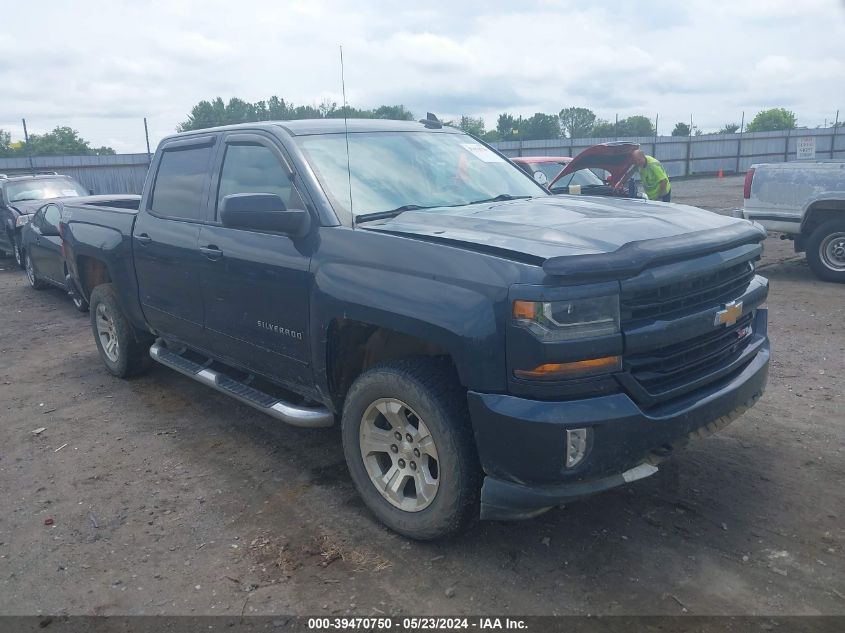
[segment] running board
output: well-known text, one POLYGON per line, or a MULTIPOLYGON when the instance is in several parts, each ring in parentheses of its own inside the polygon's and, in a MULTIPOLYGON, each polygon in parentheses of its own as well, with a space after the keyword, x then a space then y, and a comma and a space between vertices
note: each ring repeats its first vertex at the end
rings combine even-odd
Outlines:
POLYGON ((333 426, 334 417, 330 411, 324 407, 306 407, 292 404, 265 393, 173 352, 157 340, 150 349, 152 359, 162 364, 240 401, 272 417, 294 426, 310 428, 320 428, 333 426))

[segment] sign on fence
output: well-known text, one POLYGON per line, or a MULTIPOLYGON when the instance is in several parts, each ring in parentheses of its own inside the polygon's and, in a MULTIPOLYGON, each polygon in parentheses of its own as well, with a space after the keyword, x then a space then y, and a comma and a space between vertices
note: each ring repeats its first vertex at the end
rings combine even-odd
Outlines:
POLYGON ((805 159, 814 160, 816 151, 816 140, 814 136, 807 137, 798 137, 796 144, 796 155, 797 159, 805 159))

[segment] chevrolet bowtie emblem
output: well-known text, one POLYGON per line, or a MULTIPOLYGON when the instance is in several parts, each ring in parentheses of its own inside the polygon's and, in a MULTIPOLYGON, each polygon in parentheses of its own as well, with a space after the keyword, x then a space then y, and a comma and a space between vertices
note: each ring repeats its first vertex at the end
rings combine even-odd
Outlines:
POLYGON ((724 309, 716 312, 714 322, 716 326, 723 324, 728 325, 732 325, 741 317, 743 310, 743 305, 742 301, 733 301, 726 304, 724 309))

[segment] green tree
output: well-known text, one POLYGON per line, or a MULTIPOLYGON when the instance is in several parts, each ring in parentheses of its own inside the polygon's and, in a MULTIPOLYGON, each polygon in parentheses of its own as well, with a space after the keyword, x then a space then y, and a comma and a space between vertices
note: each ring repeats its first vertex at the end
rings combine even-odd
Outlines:
POLYGON ((597 119, 594 125, 590 136, 594 138, 616 138, 646 136, 653 136, 656 132, 651 122, 647 117, 639 115, 634 115, 626 118, 619 119, 618 123, 608 121, 601 119, 597 119))
POLYGON ((458 127, 463 131, 467 133, 480 138, 484 136, 486 131, 484 120, 480 117, 476 118, 466 115, 462 115, 458 127))
POLYGON ((570 138, 584 138, 589 137, 596 122, 596 116, 594 112, 589 109, 581 107, 568 107, 561 110, 559 115, 561 131, 570 138))
POLYGON ((178 131, 198 130, 222 125, 271 120, 288 120, 312 118, 376 118, 413 120, 413 114, 402 105, 382 105, 372 110, 343 106, 339 107, 337 103, 325 100, 316 106, 308 105, 296 105, 274 95, 265 101, 251 103, 238 98, 231 98, 227 104, 219 97, 209 101, 205 100, 201 101, 193 107, 187 119, 177 127, 178 131))
POLYGON ((675 136, 682 137, 691 135, 691 129, 689 125, 683 122, 677 122, 671 133, 671 136, 675 136))
POLYGON ((519 137, 525 140, 531 140, 554 139, 560 138, 561 134, 559 116, 542 113, 537 113, 525 119, 520 118, 519 125, 520 132, 519 137))
POLYGON ((783 108, 774 108, 758 112, 753 119, 747 126, 746 131, 752 132, 790 130, 796 128, 797 120, 794 113, 783 108))
POLYGON ((614 122, 611 122, 604 119, 597 119, 594 124, 589 137, 596 138, 613 138, 616 134, 616 128, 614 122))
POLYGON ((501 140, 505 141, 510 140, 514 140, 517 136, 519 131, 517 128, 517 119, 508 113, 503 113, 498 116, 496 130, 499 134, 501 140))
POLYGON ((493 129, 486 132, 484 134, 481 138, 486 142, 490 143, 497 142, 502 140, 500 133, 497 129, 493 129))
POLYGON ((654 136, 655 132, 654 126, 648 117, 640 115, 635 115, 619 120, 618 131, 617 135, 621 137, 654 136))
POLYGON ((736 133, 739 129, 741 125, 734 123, 728 123, 723 126, 718 132, 720 134, 731 134, 736 133))
POLYGON ((407 109, 404 105, 382 105, 373 110, 373 118, 410 121, 414 120, 414 116, 412 112, 407 109))
POLYGON ((14 150, 11 145, 11 134, 3 129, 0 129, 0 157, 5 157, 10 156, 14 154, 14 150))
POLYGON ((69 127, 58 126, 53 131, 43 134, 30 134, 28 143, 23 144, 21 148, 17 153, 29 156, 74 155, 95 155, 116 154, 112 148, 107 147, 91 148, 89 142, 81 138, 76 130, 69 127))

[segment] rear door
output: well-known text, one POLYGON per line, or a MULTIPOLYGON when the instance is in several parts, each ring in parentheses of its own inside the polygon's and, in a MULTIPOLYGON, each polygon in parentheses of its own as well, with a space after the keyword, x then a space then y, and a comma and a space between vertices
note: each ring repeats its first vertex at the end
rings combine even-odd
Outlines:
POLYGON ((140 301, 146 320, 160 335, 194 347, 203 347, 203 311, 199 270, 204 261, 198 249, 198 240, 202 224, 206 219, 210 174, 217 134, 173 141, 164 146, 151 169, 155 175, 144 206, 140 211, 133 232, 133 254, 139 289, 140 301))
POLYGON ((218 221, 222 200, 227 195, 239 193, 267 193, 280 195, 288 209, 305 209, 306 205, 291 179, 290 163, 275 140, 262 133, 229 133, 223 139, 216 167, 211 199, 212 220, 202 227, 199 243, 204 253, 202 281, 206 334, 211 350, 236 364, 288 384, 312 386, 308 355, 308 308, 310 252, 307 239, 295 240, 285 235, 225 227, 218 221))

